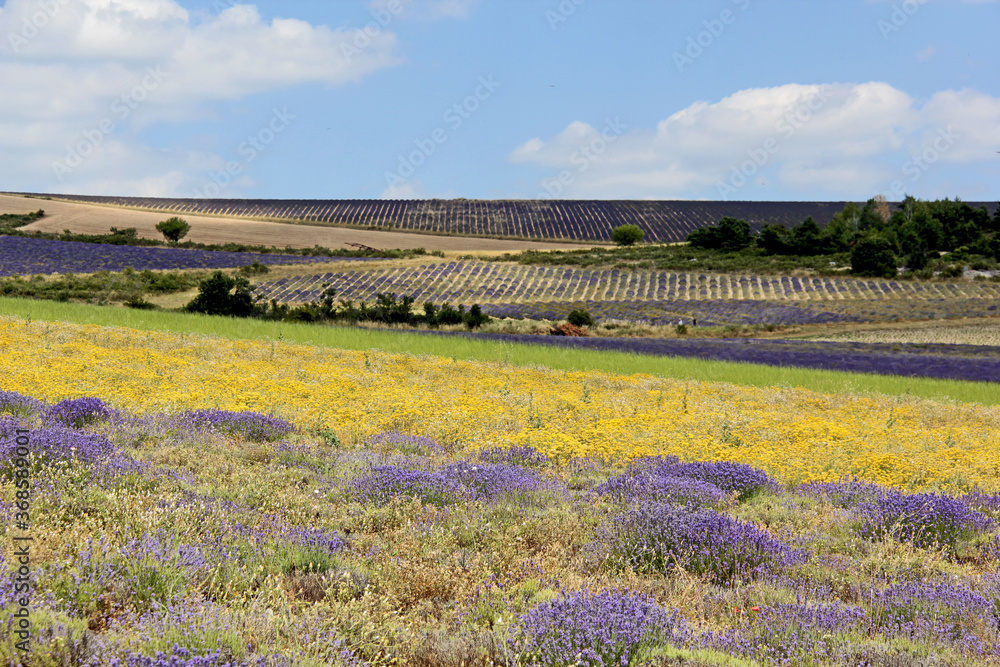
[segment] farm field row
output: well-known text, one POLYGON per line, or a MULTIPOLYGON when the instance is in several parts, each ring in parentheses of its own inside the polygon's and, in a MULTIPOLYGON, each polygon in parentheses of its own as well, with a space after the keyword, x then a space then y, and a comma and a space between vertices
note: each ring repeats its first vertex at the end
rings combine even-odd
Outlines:
MULTIPOLYGON (((197 249, 150 247, 73 242, 9 236, 0 236, 0 276, 21 276, 75 273, 92 273, 100 271, 118 272, 126 268, 138 270, 199 269, 235 268, 255 263, 279 265, 330 262, 332 258, 264 253, 207 251, 197 249)), ((358 261, 359 258, 337 258, 338 261, 358 261)))
POLYGON ((829 481, 852 474, 877 482, 919 488, 994 487, 1000 458, 996 410, 927 403, 913 399, 850 395, 826 396, 805 390, 756 388, 680 381, 648 376, 612 376, 591 372, 568 372, 364 351, 352 351, 243 340, 227 340, 124 329, 6 319, 0 321, 0 368, 5 388, 49 401, 90 395, 141 413, 213 407, 229 410, 252 410, 277 415, 303 427, 333 429, 343 442, 360 442, 380 431, 397 430, 425 434, 452 450, 528 444, 551 456, 596 456, 616 461, 663 453, 702 459, 722 458, 757 465, 784 482, 829 481))
POLYGON ((662 339, 615 337, 588 338, 480 333, 442 334, 591 350, 611 350, 653 356, 675 356, 707 360, 759 364, 780 367, 795 367, 900 376, 908 378, 937 378, 981 382, 1000 383, 1000 348, 990 346, 916 343, 871 343, 828 341, 737 338, 711 339, 662 339))
POLYGON ((830 334, 811 339, 817 341, 873 343, 897 343, 918 345, 941 344, 975 345, 1000 347, 1000 322, 955 325, 913 326, 903 329, 897 328, 830 334))
POLYGON ((745 219, 756 230, 765 223, 798 224, 808 216, 825 225, 847 202, 762 202, 648 201, 496 200, 260 200, 178 199, 69 195, 35 195, 70 201, 167 212, 309 222, 315 224, 335 224, 440 234, 582 241, 609 242, 613 228, 626 224, 635 224, 644 230, 648 242, 682 242, 689 232, 699 227, 714 224, 724 215, 745 219))
POLYGON ((456 360, 509 364, 519 367, 542 366, 563 372, 594 371, 620 375, 647 374, 658 377, 756 387, 800 387, 823 393, 870 392, 888 396, 905 396, 988 405, 1000 405, 1000 384, 913 378, 705 360, 680 357, 646 356, 623 352, 595 351, 531 344, 458 337, 429 336, 408 332, 350 327, 332 327, 223 318, 167 312, 109 308, 87 305, 0 297, 2 312, 21 321, 55 323, 70 322, 87 325, 122 327, 143 331, 219 337, 234 340, 262 341, 266 344, 283 341, 328 348, 362 351, 376 349, 389 353, 440 356, 456 360))
POLYGON ((326 282, 337 291, 339 298, 374 302, 376 293, 388 291, 400 296, 411 296, 417 301, 430 300, 457 303, 514 303, 560 301, 625 301, 770 300, 794 302, 813 301, 833 302, 860 299, 894 299, 907 298, 934 299, 1000 299, 1000 284, 987 282, 912 282, 872 279, 689 273, 662 271, 602 269, 579 269, 470 261, 454 261, 410 267, 397 267, 390 270, 370 269, 292 277, 259 285, 259 294, 283 303, 318 299, 326 282))
MULTIPOLYGON (((316 245, 331 248, 344 248, 354 243, 382 249, 408 249, 423 248, 430 250, 494 253, 530 249, 580 249, 580 244, 485 238, 473 238, 380 230, 374 230, 261 221, 213 215, 192 215, 184 213, 183 218, 193 226, 186 239, 197 243, 222 245, 228 243, 300 248, 311 248, 316 245)), ((141 237, 161 240, 163 236, 155 228, 158 223, 173 214, 72 201, 50 200, 0 194, 0 213, 26 214, 42 208, 46 213, 45 217, 21 228, 28 232, 36 231, 59 234, 66 230, 83 234, 106 234, 111 227, 136 229, 141 237)))
MULTIPOLYGON (((995 486, 971 493, 927 494, 853 480, 805 485, 785 484, 757 467, 714 456, 724 453, 779 468, 788 451, 823 441, 811 459, 851 459, 873 479, 889 479, 898 457, 920 450, 908 487, 966 485, 977 469, 947 474, 963 458, 978 462, 997 427, 997 412, 923 403, 820 396, 801 391, 747 392, 720 386, 650 384, 648 379, 589 375, 569 377, 537 369, 510 376, 489 366, 458 368, 441 360, 335 354, 309 357, 301 370, 287 364, 302 349, 207 345, 213 341, 135 339, 130 369, 156 373, 224 363, 248 381, 248 359, 312 390, 315 370, 335 371, 344 405, 325 404, 333 422, 345 411, 387 417, 409 396, 432 408, 443 386, 459 399, 469 390, 482 401, 465 401, 451 413, 473 429, 452 439, 442 430, 441 411, 407 423, 407 429, 353 434, 358 441, 341 442, 345 430, 316 429, 269 415, 209 407, 241 401, 204 375, 182 374, 195 392, 164 411, 152 409, 156 384, 111 387, 104 366, 133 332, 109 329, 97 346, 64 327, 48 340, 53 358, 69 349, 99 363, 97 377, 85 379, 91 394, 57 402, 10 391, 0 392, 0 510, 10 539, 30 530, 30 565, 0 554, 0 577, 12 583, 20 567, 31 570, 31 647, 25 663, 11 632, 0 636, 0 661, 37 667, 70 662, 143 667, 288 667, 492 664, 565 666, 589 655, 593 664, 825 665, 916 664, 931 654, 935 665, 988 666, 1000 652, 999 495, 995 486), (516 444, 516 429, 545 430, 537 422, 592 423, 591 437, 626 442, 619 415, 629 405, 646 428, 680 422, 655 445, 681 454, 634 458, 629 466, 516 444), (30 526, 15 499, 15 477, 31 479, 30 526), (484 416, 492 438, 476 439, 484 416), (948 433, 947 449, 925 447, 948 433)), ((0 587, 0 613, 8 628, 23 601, 11 584, 0 587)), ((306 395, 284 391, 281 412, 300 412, 306 395)))

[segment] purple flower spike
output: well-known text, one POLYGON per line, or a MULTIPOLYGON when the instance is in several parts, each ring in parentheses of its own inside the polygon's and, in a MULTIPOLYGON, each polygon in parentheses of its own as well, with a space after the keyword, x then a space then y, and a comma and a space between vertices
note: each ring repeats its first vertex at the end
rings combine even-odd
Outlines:
POLYGON ((217 409, 186 412, 181 415, 181 420, 194 427, 217 433, 227 434, 240 437, 253 442, 262 442, 274 440, 284 436, 294 431, 294 427, 284 420, 254 412, 235 412, 217 409))
POLYGON ((49 420, 56 423, 79 429, 92 424, 109 419, 116 414, 104 402, 97 398, 88 397, 84 398, 64 400, 51 407, 47 414, 49 420))
POLYGON ((800 561, 802 556, 753 524, 741 522, 726 515, 707 509, 694 510, 665 503, 644 503, 614 518, 605 532, 605 539, 612 563, 644 572, 667 574, 677 567, 697 575, 705 576, 715 584, 724 585, 739 581, 748 581, 774 568, 800 561))
POLYGON ((995 522, 988 517, 972 510, 962 501, 949 496, 930 493, 908 495, 892 489, 880 499, 862 506, 860 510, 862 521, 858 531, 861 536, 870 540, 877 540, 888 537, 923 548, 930 547, 953 549, 960 539, 979 532, 995 528, 995 522))
POLYGON ((518 618, 519 626, 508 644, 510 651, 517 656, 519 664, 553 667, 565 665, 609 666, 635 664, 649 648, 669 643, 679 629, 676 609, 669 613, 650 598, 639 594, 615 591, 596 593, 585 590, 577 593, 562 592, 556 600, 543 603, 518 618))
POLYGON ((31 397, 25 396, 16 392, 0 391, 0 415, 7 414, 24 417, 30 416, 41 411, 45 405, 40 401, 31 397))

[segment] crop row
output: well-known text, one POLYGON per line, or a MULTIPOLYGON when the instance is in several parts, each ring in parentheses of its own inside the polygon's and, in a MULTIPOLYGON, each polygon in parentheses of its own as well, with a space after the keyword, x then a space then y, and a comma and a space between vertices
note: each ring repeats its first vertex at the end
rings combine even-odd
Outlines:
POLYGON ((845 206, 845 202, 764 202, 548 200, 289 200, 179 199, 70 195, 53 195, 58 199, 114 205, 176 213, 206 214, 339 224, 431 233, 573 240, 609 241, 612 229, 623 224, 636 224, 645 231, 647 241, 675 242, 684 240, 691 230, 716 223, 726 215, 744 219, 756 230, 766 223, 781 223, 792 227, 810 215, 822 225, 845 206))
POLYGON ((657 356, 676 356, 708 360, 763 364, 782 367, 797 367, 911 377, 990 382, 1000 382, 1000 356, 995 348, 970 345, 872 344, 736 338, 724 339, 665 339, 605 337, 593 338, 496 334, 445 334, 438 335, 456 335, 604 351, 616 351, 657 356))
POLYGON ((226 252, 179 248, 164 248, 86 243, 7 236, 0 236, 0 276, 67 273, 92 273, 105 270, 115 272, 130 267, 136 270, 200 269, 233 268, 257 262, 263 264, 301 264, 328 261, 330 258, 242 252, 226 252))
POLYGON ((261 284, 258 289, 262 296, 284 303, 308 301, 318 298, 326 282, 336 290, 340 298, 371 302, 380 291, 422 300, 493 304, 562 301, 690 301, 715 300, 844 301, 859 299, 885 299, 917 297, 927 299, 1000 298, 1000 285, 989 283, 929 283, 843 278, 782 277, 572 268, 476 262, 452 262, 439 264, 383 269, 364 269, 338 273, 299 276, 261 284))
POLYGON ((996 489, 1000 451, 996 446, 998 411, 949 403, 929 405, 918 400, 852 394, 828 395, 800 389, 755 388, 716 383, 686 382, 642 375, 622 376, 476 363, 446 358, 388 354, 372 350, 354 351, 284 343, 197 337, 0 317, 0 373, 6 389, 50 401, 95 394, 117 407, 140 413, 218 408, 268 413, 308 428, 328 429, 346 443, 361 443, 378 432, 395 430, 429 436, 451 451, 526 444, 553 456, 589 456, 624 462, 643 455, 676 454, 695 460, 727 459, 755 465, 783 482, 833 481, 847 474, 911 489, 996 489))

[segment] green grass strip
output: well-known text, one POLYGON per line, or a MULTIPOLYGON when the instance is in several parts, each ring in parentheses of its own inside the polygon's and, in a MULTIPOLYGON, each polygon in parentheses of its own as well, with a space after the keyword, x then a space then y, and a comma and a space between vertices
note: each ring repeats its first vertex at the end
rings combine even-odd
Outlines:
POLYGON ((538 365, 560 370, 591 370, 623 375, 642 373, 663 377, 761 387, 774 386, 801 387, 824 393, 871 392, 895 396, 908 395, 930 399, 994 405, 1000 404, 1000 383, 914 378, 799 368, 783 368, 764 365, 683 358, 646 356, 628 353, 584 350, 548 346, 412 334, 408 332, 233 319, 164 311, 145 311, 48 301, 0 298, 0 313, 36 320, 57 321, 178 333, 191 333, 234 339, 270 340, 352 350, 379 349, 387 352, 438 356, 473 361, 500 361, 519 366, 538 365))

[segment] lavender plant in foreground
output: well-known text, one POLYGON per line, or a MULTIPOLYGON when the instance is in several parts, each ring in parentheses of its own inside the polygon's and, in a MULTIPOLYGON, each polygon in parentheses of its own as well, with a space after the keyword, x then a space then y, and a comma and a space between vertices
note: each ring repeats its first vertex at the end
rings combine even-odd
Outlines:
POLYGON ((49 409, 46 416, 49 421, 78 429, 98 422, 107 420, 115 416, 115 412, 101 400, 97 398, 86 397, 78 399, 67 399, 56 404, 49 409))
POLYGON ((847 509, 860 505, 879 501, 889 492, 887 488, 877 484, 860 480, 856 478, 843 478, 835 482, 812 482, 798 486, 797 491, 802 494, 826 500, 836 507, 847 509))
POLYGON ((761 661, 765 664, 799 664, 803 661, 829 658, 845 639, 839 634, 854 632, 864 621, 866 614, 863 608, 838 604, 805 605, 796 603, 757 608, 735 612, 743 620, 736 627, 714 632, 707 632, 697 638, 696 643, 701 647, 761 661))
POLYGON ((521 467, 502 464, 483 464, 461 461, 441 468, 441 472, 450 479, 456 480, 466 491, 469 498, 484 502, 493 502, 503 498, 522 498, 541 487, 541 482, 535 474, 521 467))
POLYGON ((348 497, 363 504, 379 506, 387 503, 394 497, 415 498, 426 504, 443 506, 455 503, 463 496, 463 489, 458 482, 436 471, 413 470, 391 466, 376 466, 350 483, 347 493, 348 497))
POLYGON ((666 457, 644 457, 635 461, 631 464, 627 473, 646 472, 649 476, 657 478, 685 478, 710 484, 726 492, 734 493, 741 502, 764 490, 775 488, 776 484, 766 473, 749 465, 722 461, 681 463, 675 456, 666 457))
POLYGON ((375 448, 386 448, 396 450, 408 455, 420 455, 425 456, 433 454, 442 454, 446 451, 430 437, 409 435, 394 431, 378 433, 369 439, 368 446, 375 448))
POLYGON ((906 494, 896 490, 889 490, 883 497, 859 507, 861 522, 857 529, 860 536, 873 541, 888 537, 913 544, 919 548, 934 547, 952 550, 960 539, 973 536, 976 532, 992 529, 997 525, 988 517, 972 510, 963 502, 950 496, 930 493, 906 494))
POLYGON ((634 503, 638 501, 657 502, 665 502, 692 507, 720 506, 728 500, 729 496, 718 487, 710 483, 682 477, 649 473, 640 473, 636 474, 624 473, 609 480, 595 489, 598 494, 607 495, 621 502, 634 503))
POLYGON ((512 446, 508 448, 494 448, 484 450, 478 453, 478 458, 487 463, 511 465, 527 468, 542 467, 551 463, 551 458, 530 446, 512 446))
POLYGON ((514 636, 508 640, 508 649, 518 664, 537 666, 585 665, 589 667, 635 664, 650 648, 668 643, 683 633, 675 611, 668 612, 648 597, 639 594, 616 591, 594 592, 586 590, 575 593, 562 592, 558 599, 543 603, 519 617, 514 636))
POLYGON ((991 590, 988 582, 985 591, 977 592, 962 583, 942 582, 908 582, 892 585, 882 590, 872 589, 864 592, 863 601, 870 611, 868 632, 888 638, 903 637, 929 643, 942 643, 955 646, 968 653, 980 654, 1000 650, 1000 597, 996 597, 997 589, 991 590))
POLYGON ((753 524, 742 522, 709 509, 691 509, 665 503, 643 503, 615 517, 604 530, 604 543, 609 552, 609 563, 618 567, 630 567, 639 572, 668 574, 676 567, 707 578, 713 583, 721 585, 750 580, 772 569, 799 561, 802 556, 753 524))
POLYGON ((251 411, 238 412, 216 409, 183 412, 178 418, 182 424, 216 433, 226 434, 238 437, 254 442, 262 442, 275 440, 294 431, 294 427, 284 420, 251 411))
POLYGON ((0 391, 0 415, 7 414, 22 417, 27 417, 39 413, 45 406, 42 402, 34 398, 23 395, 17 392, 5 391, 0 391))
POLYGON ((422 503, 440 506, 452 504, 461 500, 474 500, 491 503, 504 497, 521 497, 541 487, 541 481, 526 469, 500 464, 475 464, 463 461, 432 471, 402 468, 395 466, 377 466, 351 483, 347 496, 364 504, 384 504, 395 496, 420 499, 422 503))

